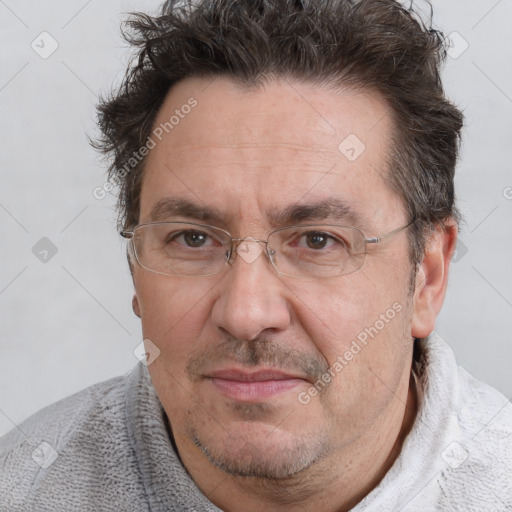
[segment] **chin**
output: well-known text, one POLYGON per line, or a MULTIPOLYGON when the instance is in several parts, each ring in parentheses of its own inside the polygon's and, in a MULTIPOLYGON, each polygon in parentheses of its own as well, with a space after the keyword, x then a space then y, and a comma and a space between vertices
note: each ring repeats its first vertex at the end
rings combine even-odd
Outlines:
POLYGON ((252 477, 270 480, 278 480, 292 477, 310 468, 329 453, 327 440, 320 435, 320 429, 316 436, 306 435, 301 431, 294 434, 271 425, 262 424, 257 422, 248 424, 244 422, 243 428, 244 432, 234 432, 230 434, 225 429, 220 432, 202 431, 191 426, 187 430, 188 437, 203 453, 212 464, 231 476, 242 477, 252 477))

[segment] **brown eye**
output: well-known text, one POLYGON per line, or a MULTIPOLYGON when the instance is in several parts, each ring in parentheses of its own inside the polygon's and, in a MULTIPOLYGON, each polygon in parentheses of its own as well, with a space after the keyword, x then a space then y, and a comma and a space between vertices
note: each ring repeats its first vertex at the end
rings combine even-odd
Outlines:
POLYGON ((209 240, 209 235, 200 231, 196 231, 190 230, 188 231, 184 231, 174 234, 168 239, 168 243, 171 242, 175 242, 188 247, 194 248, 198 248, 210 245, 209 240))
POLYGON ((307 246, 312 249, 321 249, 325 248, 328 242, 330 237, 326 234, 321 232, 312 232, 314 233, 309 233, 305 235, 306 241, 307 246))
POLYGON ((320 231, 309 231, 304 233, 303 233, 298 237, 297 241, 294 245, 298 248, 317 250, 319 251, 325 249, 333 250, 346 248, 346 244, 344 240, 332 233, 320 231))
POLYGON ((187 245, 194 247, 200 247, 204 245, 207 239, 207 235, 200 232, 196 232, 190 231, 183 234, 183 238, 187 245))

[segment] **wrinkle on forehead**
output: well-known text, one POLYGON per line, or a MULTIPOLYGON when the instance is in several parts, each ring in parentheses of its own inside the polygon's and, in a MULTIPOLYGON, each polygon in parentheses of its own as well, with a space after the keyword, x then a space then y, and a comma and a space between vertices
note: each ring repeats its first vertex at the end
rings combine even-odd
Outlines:
POLYGON ((292 87, 285 83, 274 83, 266 89, 249 94, 245 89, 237 90, 229 80, 218 80, 205 90, 202 80, 188 80, 174 86, 159 112, 157 122, 164 121, 172 113, 171 108, 193 96, 197 98, 198 106, 157 144, 148 157, 142 189, 142 211, 145 219, 157 201, 165 195, 198 200, 248 224, 257 226, 258 220, 265 223, 273 206, 283 210, 295 202, 313 202, 332 197, 347 201, 368 219, 374 228, 382 224, 373 218, 385 215, 383 226, 402 210, 387 182, 393 120, 387 103, 370 91, 339 93, 308 85, 292 87), (357 160, 349 160, 339 145, 352 134, 366 146, 357 160))
POLYGON ((180 144, 179 148, 172 150, 172 154, 187 153, 191 150, 212 149, 216 148, 223 149, 247 149, 260 148, 287 149, 293 151, 302 151, 312 153, 325 153, 339 156, 339 152, 335 144, 333 144, 333 149, 327 149, 311 146, 280 142, 260 142, 256 143, 252 142, 237 142, 239 143, 221 144, 192 144, 186 145, 180 144))

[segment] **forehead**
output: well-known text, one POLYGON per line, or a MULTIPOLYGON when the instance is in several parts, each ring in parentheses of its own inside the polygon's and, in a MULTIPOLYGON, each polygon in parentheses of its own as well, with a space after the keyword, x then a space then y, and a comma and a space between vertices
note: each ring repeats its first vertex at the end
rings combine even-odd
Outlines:
POLYGON ((319 204, 324 200, 344 202, 369 222, 376 216, 400 216, 399 202, 385 182, 391 145, 392 118, 389 106, 374 93, 355 89, 336 90, 282 79, 270 82, 261 87, 248 89, 226 78, 218 77, 214 79, 191 78, 180 82, 171 89, 157 115, 151 136, 155 146, 147 157, 141 197, 141 222, 148 221, 155 204, 164 198, 181 199, 219 211, 228 219, 264 219, 296 204, 319 204))

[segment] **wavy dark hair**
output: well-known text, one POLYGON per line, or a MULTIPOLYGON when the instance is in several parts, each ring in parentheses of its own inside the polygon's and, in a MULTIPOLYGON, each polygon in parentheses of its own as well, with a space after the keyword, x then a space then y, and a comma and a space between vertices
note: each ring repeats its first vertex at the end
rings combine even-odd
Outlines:
POLYGON ((119 185, 118 205, 119 227, 127 228, 138 224, 140 197, 145 157, 127 170, 126 162, 147 143, 156 116, 170 87, 188 77, 226 76, 252 89, 267 80, 284 77, 331 87, 353 87, 376 92, 387 102, 393 113, 392 149, 388 159, 389 167, 386 178, 389 185, 401 198, 410 219, 417 219, 410 231, 411 260, 415 265, 422 260, 429 231, 449 219, 459 220, 454 193, 454 175, 463 123, 462 113, 446 99, 440 77, 440 68, 446 58, 447 43, 443 34, 431 27, 432 9, 429 22, 412 9, 390 0, 167 0, 157 17, 135 12, 127 21, 122 34, 136 52, 120 87, 98 103, 98 120, 102 135, 94 144, 109 160, 108 178, 119 185))

